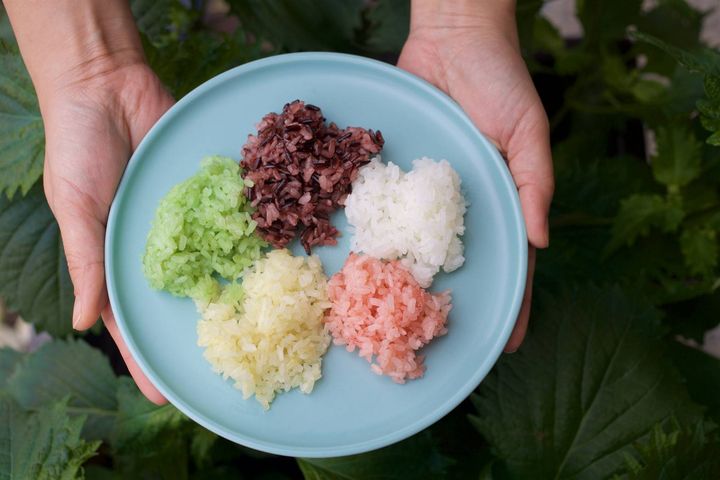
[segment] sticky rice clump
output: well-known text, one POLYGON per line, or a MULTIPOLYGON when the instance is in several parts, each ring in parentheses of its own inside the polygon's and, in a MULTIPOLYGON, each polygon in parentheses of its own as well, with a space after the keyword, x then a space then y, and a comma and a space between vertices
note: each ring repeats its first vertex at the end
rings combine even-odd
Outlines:
POLYGON ((345 212, 353 231, 352 249, 382 259, 401 259, 422 287, 429 287, 435 274, 442 268, 446 272, 454 271, 464 263, 463 246, 460 236, 464 234, 464 215, 466 211, 466 203, 461 191, 461 182, 459 176, 446 160, 436 161, 426 157, 414 160, 412 170, 406 173, 390 161, 386 166, 377 157, 361 169, 358 176, 352 185, 352 192, 346 200, 345 212))
POLYGON ((398 261, 385 262, 369 256, 351 253, 342 270, 332 277, 328 284, 328 295, 332 305, 325 318, 325 322, 337 345, 345 345, 349 352, 359 348, 359 355, 371 362, 371 368, 375 373, 389 375, 396 383, 403 383, 408 379, 420 378, 424 372, 423 357, 416 352, 435 337, 446 334, 446 317, 452 306, 449 292, 431 294, 422 289, 407 269, 398 261))
POLYGON ((272 251, 265 257, 257 261, 253 267, 244 277, 241 285, 231 284, 224 287, 220 297, 209 303, 197 302, 202 318, 197 327, 198 345, 205 348, 204 355, 215 371, 225 378, 232 378, 245 399, 253 395, 267 410, 277 392, 286 391, 296 387, 306 394, 311 392, 315 383, 321 376, 321 359, 330 343, 330 338, 323 326, 323 315, 329 304, 327 296, 327 282, 318 256, 294 257, 285 249, 272 251))
POLYGON ((256 222, 251 219, 252 210, 244 194, 244 189, 252 183, 242 180, 240 166, 229 157, 212 156, 202 159, 201 169, 197 174, 172 188, 162 200, 157 210, 147 240, 143 263, 144 274, 153 288, 166 290, 175 295, 206 299, 213 295, 217 287, 212 277, 214 272, 229 280, 234 280, 261 255, 265 242, 254 233, 256 222))

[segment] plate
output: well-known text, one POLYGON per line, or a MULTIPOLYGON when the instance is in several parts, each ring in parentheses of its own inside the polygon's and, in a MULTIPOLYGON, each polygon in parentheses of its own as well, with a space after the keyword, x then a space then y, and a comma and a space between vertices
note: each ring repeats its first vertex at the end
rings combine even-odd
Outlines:
MULTIPOLYGON (((521 303, 526 275, 527 243, 517 192, 504 162, 494 146, 481 135, 460 108, 442 92, 414 76, 389 65, 360 57, 330 53, 302 53, 281 55, 245 64, 211 79, 184 97, 157 122, 132 156, 111 207, 106 239, 106 272, 109 297, 120 330, 138 364, 163 395, 190 418, 223 437, 252 448, 281 455, 312 457, 344 456, 379 448, 411 436, 444 416, 470 394, 492 367, 509 337, 521 303), (141 260, 154 212, 162 197, 176 184, 197 173, 202 156, 225 155, 237 159, 248 134, 255 132, 255 125, 267 112, 280 111, 285 103, 299 98, 322 108, 325 117, 342 127, 350 125, 381 130, 386 141, 382 156, 408 170, 414 157, 447 158, 461 176, 464 194, 470 205, 466 214, 465 265, 451 274, 437 274, 432 290, 452 289, 454 307, 448 319, 448 335, 437 339, 424 349, 427 370, 423 378, 400 385, 372 373, 367 361, 339 346, 331 346, 323 361, 323 377, 309 396, 296 391, 278 395, 267 413, 253 397, 244 401, 240 392, 214 372, 196 344, 196 323, 199 317, 191 300, 152 290, 143 276, 141 260)), ((350 235, 342 210, 332 219, 343 234, 337 246, 316 248, 328 276, 339 270, 349 253, 350 235)), ((304 254, 298 244, 293 245, 294 254, 304 254)))

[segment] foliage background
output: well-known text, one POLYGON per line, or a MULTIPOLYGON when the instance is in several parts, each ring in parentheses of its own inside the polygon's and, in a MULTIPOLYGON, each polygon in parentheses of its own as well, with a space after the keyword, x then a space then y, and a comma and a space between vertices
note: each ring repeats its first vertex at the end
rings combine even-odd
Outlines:
MULTIPOLYGON (((0 349, 0 478, 21 479, 147 479, 304 478, 310 479, 425 478, 720 478, 720 360, 690 346, 702 343, 704 333, 720 323, 718 236, 720 229, 720 54, 701 45, 699 33, 703 16, 681 0, 662 0, 643 10, 641 0, 577 0, 576 9, 585 35, 566 41, 539 12, 542 0, 519 0, 517 13, 523 52, 551 120, 557 188, 551 216, 551 248, 539 253, 533 318, 527 340, 516 354, 504 356, 473 395, 439 423, 402 443, 372 453, 335 459, 290 459, 256 452, 227 442, 188 420, 172 406, 156 407, 145 400, 128 377, 116 350, 100 327, 82 336, 71 331, 72 292, 58 229, 42 194, 43 128, 35 96, 2 9, 0 19, 0 295, 9 308, 55 339, 31 353, 0 349)), ((186 6, 174 0, 132 0, 150 64, 177 99, 216 73, 251 60, 284 51, 327 50, 355 53, 394 62, 408 32, 408 1, 229 0, 230 11, 210 15, 201 0, 186 6)))

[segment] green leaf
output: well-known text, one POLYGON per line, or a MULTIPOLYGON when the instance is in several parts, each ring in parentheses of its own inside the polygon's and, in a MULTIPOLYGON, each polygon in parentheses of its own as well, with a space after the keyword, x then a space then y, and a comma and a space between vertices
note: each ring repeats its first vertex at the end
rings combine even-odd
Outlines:
POLYGON ((637 22, 637 28, 642 32, 660 38, 667 35, 676 46, 685 49, 697 48, 700 44, 700 34, 704 15, 696 9, 692 7, 684 0, 662 0, 651 10, 643 11, 637 22))
POLYGON ((367 15, 370 25, 365 44, 372 50, 379 53, 394 52, 400 52, 409 34, 410 10, 410 2, 401 0, 380 0, 377 4, 370 9, 367 15))
POLYGON ((10 348, 2 348, 0 351, 0 391, 6 390, 8 378, 12 375, 21 359, 23 358, 23 354, 10 348))
POLYGON ((58 227, 42 192, 42 187, 39 183, 24 197, 18 197, 11 201, 0 195, 0 296, 4 297, 9 307, 19 312, 24 319, 35 324, 37 329, 46 331, 54 336, 62 336, 72 333, 71 321, 73 302, 73 291, 58 227))
POLYGON ((191 425, 183 414, 169 404, 158 406, 148 401, 141 393, 129 377, 121 377, 118 392, 118 402, 119 408, 111 443, 113 449, 116 469, 122 473, 124 478, 139 478, 171 480, 188 479, 191 425))
MULTIPOLYGON (((584 281, 589 277, 598 282, 618 282, 633 288, 639 288, 656 299, 668 295, 661 283, 662 279, 669 277, 677 279, 686 269, 675 237, 665 234, 656 234, 630 248, 619 250, 612 255, 604 255, 611 238, 611 227, 622 200, 638 192, 651 192, 660 187, 654 180, 646 162, 630 155, 594 158, 589 155, 605 155, 604 150, 610 142, 602 128, 588 133, 576 132, 569 139, 556 144, 553 149, 556 183, 550 222, 553 247, 538 252, 536 276, 538 286, 561 286, 567 282, 584 281)), ((683 203, 687 200, 685 190, 700 191, 693 184, 683 190, 683 203)), ((705 200, 692 198, 694 207, 705 206, 705 200)), ((621 240, 615 248, 625 243, 621 240)))
POLYGON ((711 145, 716 146, 720 146, 720 131, 713 133, 710 137, 707 138, 706 142, 711 145))
POLYGON ((14 35, 10 24, 9 19, 4 9, 0 3, 0 41, 5 41, 14 44, 15 42, 14 35))
MULTIPOLYGON (((627 60, 619 55, 601 54, 603 80, 610 90, 607 94, 617 98, 627 98, 625 108, 633 108, 632 98, 637 99, 640 103, 653 105, 662 101, 667 93, 668 88, 655 77, 646 75, 641 76, 638 70, 627 66, 627 60)), ((593 88, 598 90, 597 86, 593 88)))
POLYGON ((674 341, 669 350, 673 362, 684 379, 691 398, 695 402, 708 408, 707 412, 716 422, 720 422, 720 359, 710 355, 696 348, 683 345, 674 341))
POLYGON ((720 478, 720 445, 715 438, 710 439, 706 433, 707 428, 703 425, 702 421, 698 422, 691 428, 683 428, 674 420, 656 425, 647 441, 636 443, 637 454, 633 456, 628 455, 626 459, 626 474, 622 477, 629 480, 684 480, 691 479, 701 480, 715 478, 720 478))
POLYGON ((229 0, 231 11, 238 16, 243 27, 252 31, 262 38, 273 43, 275 47, 296 51, 321 50, 350 52, 356 49, 356 32, 360 29, 364 4, 363 0, 229 0))
POLYGON ((125 480, 121 472, 114 471, 108 468, 97 465, 89 465, 84 467, 85 480, 125 480))
POLYGON ((219 465, 206 468, 194 473, 190 477, 191 480, 243 480, 250 477, 253 480, 296 480, 299 476, 297 469, 293 469, 294 476, 282 473, 277 463, 271 464, 263 471, 259 469, 254 469, 239 461, 237 465, 219 465), (247 476, 248 470, 255 472, 259 470, 263 472, 252 476, 247 476))
POLYGON ((69 418, 66 401, 59 401, 34 413, 24 413, 12 398, 0 393, 0 473, 3 479, 14 480, 74 480, 80 476, 81 465, 94 454, 101 442, 86 442, 79 437, 84 421, 82 417, 69 418))
POLYGON ((99 351, 89 346, 85 341, 70 339, 66 341, 55 340, 44 345, 37 351, 27 356, 18 366, 8 384, 8 390, 24 409, 34 410, 69 396, 67 411, 74 415, 83 415, 87 418, 83 432, 85 438, 96 439, 108 439, 112 430, 118 407, 116 396, 118 381, 110 366, 107 358, 99 351))
POLYGON ((657 148, 658 154, 652 158, 652 165, 653 173, 657 181, 668 186, 685 186, 697 177, 700 172, 702 143, 698 141, 690 130, 677 124, 669 127, 660 127, 657 131, 657 148))
POLYGON ((635 72, 629 71, 624 62, 623 59, 616 55, 603 55, 602 60, 602 68, 603 78, 606 84, 616 90, 622 92, 626 92, 630 90, 634 80, 632 76, 635 72))
MULTIPOLYGON (((706 75, 704 80, 704 84, 705 92, 708 98, 715 101, 720 100, 720 75, 706 75)), ((717 61, 720 62, 720 56, 717 61)))
POLYGON ((712 145, 720 145, 720 53, 714 50, 706 49, 690 52, 669 44, 653 36, 636 31, 633 35, 636 39, 658 47, 673 57, 683 66, 690 71, 704 75, 704 86, 707 99, 702 99, 697 102, 697 107, 701 114, 701 124, 712 133, 707 142, 712 145))
POLYGON ((179 428, 187 419, 182 413, 170 404, 159 406, 152 403, 143 396, 130 378, 126 377, 121 377, 117 394, 118 412, 113 435, 111 440, 115 448, 120 451, 132 451, 145 449, 158 439, 159 435, 166 431, 170 431, 179 428))
POLYGON ((264 55, 257 42, 252 43, 247 40, 245 31, 239 29, 232 35, 223 35, 205 31, 188 33, 182 40, 170 42, 161 46, 155 46, 146 37, 144 43, 145 53, 149 64, 164 84, 168 88, 175 98, 180 98, 202 83, 220 73, 243 63, 259 58, 264 55))
POLYGON ((556 180, 556 189, 553 201, 553 207, 556 211, 564 213, 578 213, 605 218, 616 215, 621 200, 639 191, 647 191, 657 187, 651 176, 646 164, 631 156, 603 156, 607 141, 606 136, 593 133, 576 133, 565 141, 559 142, 553 147, 553 156, 556 180), (588 159, 588 154, 597 156, 588 159))
POLYGON ((596 45, 615 42, 624 37, 628 26, 635 23, 639 17, 642 0, 577 0, 577 15, 583 26, 585 41, 591 45, 596 45))
POLYGON ((24 196, 36 182, 42 173, 44 157, 44 130, 36 95, 28 73, 16 46, 0 40, 0 80, 0 172, 0 196, 4 193, 11 198, 18 189, 24 196))
POLYGON ((306 458, 298 459, 298 463, 306 480, 331 480, 340 479, 347 480, 421 478, 425 479, 442 478, 451 461, 439 453, 429 432, 423 432, 397 444, 378 450, 364 454, 335 458, 306 458))
POLYGON ((534 19, 532 43, 533 49, 553 54, 555 57, 566 49, 565 41, 555 26, 542 16, 536 16, 534 19))
POLYGON ((144 34, 154 42, 160 42, 169 32, 170 23, 172 8, 177 3, 173 0, 131 0, 130 5, 138 30, 144 34))
POLYGON ((663 100, 658 106, 665 112, 668 118, 687 119, 688 112, 692 111, 696 108, 696 104, 703 95, 703 79, 697 75, 690 72, 684 68, 679 66, 671 59, 673 62, 674 71, 670 76, 671 83, 663 100))
POLYGON ((470 399, 467 399, 456 408, 428 429, 438 449, 439 453, 452 460, 447 467, 445 478, 452 479, 479 478, 492 479, 491 472, 494 459, 487 443, 468 420, 468 415, 475 411, 470 399), (482 476, 483 472, 487 472, 485 477, 482 476))
POLYGON ((527 57, 531 55, 532 52, 535 28, 535 22, 539 12, 543 4, 543 0, 517 0, 515 7, 515 13, 518 35, 523 55, 527 57))
MULTIPOLYGON (((688 50, 694 50, 700 47, 700 34, 703 18, 703 14, 690 6, 685 0, 663 0, 650 10, 644 9, 636 24, 639 31, 662 39, 671 40, 677 47, 688 50)), ((635 44, 634 50, 639 55, 643 55, 647 60, 647 64, 642 70, 653 72, 670 77, 676 69, 677 63, 674 59, 655 47, 643 42, 635 44)))
POLYGON ((684 229, 680 237, 680 246, 686 263, 691 273, 705 275, 710 273, 714 270, 718 263, 718 244, 717 233, 715 230, 705 227, 694 227, 684 229))
POLYGON ((554 71, 561 76, 574 75, 595 63, 595 56, 582 48, 572 48, 568 46, 568 42, 562 37, 555 26, 542 16, 538 15, 533 18, 532 40, 526 40, 526 44, 521 47, 531 72, 536 68, 536 54, 550 53, 554 59, 554 71))
POLYGON ((674 415, 685 421, 696 421, 700 411, 689 399, 687 393, 669 364, 659 334, 659 312, 635 295, 626 294, 619 288, 580 287, 554 296, 543 296, 536 306, 530 333, 518 353, 501 358, 493 372, 483 382, 473 399, 479 415, 471 420, 492 446, 497 457, 513 478, 560 478, 587 479, 606 478, 622 467, 625 454, 631 452, 633 443, 649 434, 654 425, 674 415))
POLYGON ((667 91, 667 87, 658 81, 651 79, 640 78, 634 82, 630 88, 630 91, 637 100, 643 103, 649 103, 657 101, 664 96, 667 91))
POLYGON ((716 100, 712 101, 705 99, 701 99, 697 101, 697 107, 702 117, 700 117, 702 126, 707 130, 716 133, 720 131, 720 101, 716 100))
MULTIPOLYGON (((720 75, 706 75, 704 79, 704 88, 707 99, 702 99, 697 102, 697 107, 701 114, 701 123, 705 129, 714 133, 707 139, 707 143, 715 146, 720 145, 720 75)), ((720 65, 720 57, 718 57, 718 62, 720 65)))
POLYGON ((194 463, 198 466, 208 466, 210 463, 210 451, 218 439, 217 435, 199 425, 195 424, 193 427, 190 448, 191 453, 194 463))
MULTIPOLYGON (((687 226, 696 226, 707 222, 707 227, 714 228, 711 220, 705 216, 720 213, 716 207, 720 204, 720 193, 716 188, 713 181, 708 182, 711 173, 706 170, 701 177, 691 183, 680 191, 683 201, 683 206, 689 218, 696 213, 700 216, 693 217, 691 221, 687 223, 687 226)), ((720 229, 720 223, 716 226, 720 229)))
POLYGON ((622 245, 631 245, 641 236, 647 235, 653 227, 670 232, 675 230, 685 216, 679 205, 671 200, 655 194, 635 194, 623 200, 613 226, 612 239, 607 250, 612 251, 622 245))
POLYGON ((652 35, 636 31, 630 35, 634 39, 654 46, 664 51, 671 56, 684 67, 692 72, 710 75, 720 75, 720 53, 709 49, 704 49, 692 52, 684 50, 668 43, 652 35))
MULTIPOLYGON (((657 195, 660 207, 655 219, 642 218, 640 210, 629 209, 631 227, 646 227, 653 234, 638 242, 636 237, 632 247, 619 249, 626 243, 627 234, 618 229, 616 216, 622 200, 633 196, 637 192, 661 192, 665 190, 654 180, 651 169, 644 160, 635 156, 615 154, 606 158, 608 147, 637 135, 622 126, 621 120, 595 116, 594 125, 581 116, 579 121, 573 116, 573 129, 567 139, 556 143, 553 149, 556 185, 550 220, 553 248, 539 251, 536 274, 538 285, 560 286, 567 282, 584 281, 589 277, 598 282, 617 282, 629 288, 640 289, 660 304, 704 295, 712 286, 712 281, 700 282, 687 271, 676 233, 664 233, 667 228, 676 226, 687 208, 687 214, 700 219, 701 211, 714 212, 718 197, 714 179, 719 177, 710 165, 720 164, 720 157, 711 155, 716 149, 707 146, 703 150, 704 174, 674 195, 657 195), (609 128, 608 122, 615 124, 615 129, 609 128)), ((720 231, 720 214, 717 227, 720 231)))

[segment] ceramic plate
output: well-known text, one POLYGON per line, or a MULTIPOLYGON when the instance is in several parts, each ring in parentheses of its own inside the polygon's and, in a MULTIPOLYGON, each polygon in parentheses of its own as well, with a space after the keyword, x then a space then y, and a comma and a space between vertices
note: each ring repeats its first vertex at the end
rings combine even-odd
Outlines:
MULTIPOLYGON (((376 449, 408 437, 435 422, 466 398, 490 370, 510 335, 521 302, 526 274, 527 242, 516 190, 502 157, 451 99, 425 82, 390 65, 359 57, 327 53, 302 53, 277 56, 243 65, 217 76, 191 92, 166 113, 146 136, 130 161, 111 208, 106 241, 106 269, 109 297, 121 332, 140 367, 167 398, 189 417, 221 436, 252 448, 282 455, 314 457, 341 456, 376 449), (325 116, 342 127, 350 125, 381 130, 386 141, 382 157, 409 169, 412 159, 422 156, 449 160, 461 177, 465 197, 469 202, 464 239, 466 262, 457 272, 437 274, 432 290, 452 289, 453 307, 448 322, 449 333, 424 348, 427 370, 423 378, 400 385, 372 373, 367 361, 341 347, 331 346, 323 361, 323 376, 309 396, 296 391, 278 395, 268 412, 253 398, 245 400, 232 384, 213 372, 196 343, 196 323, 199 319, 192 301, 152 290, 143 276, 141 259, 155 209, 170 188, 197 172, 202 156, 217 154, 239 159, 241 147, 263 115, 297 98, 321 107, 325 116)), ((350 235, 342 210, 332 218, 343 234, 337 246, 315 248, 329 276, 339 269, 349 253, 350 235)), ((304 254, 297 244, 292 247, 296 255, 304 254)))

